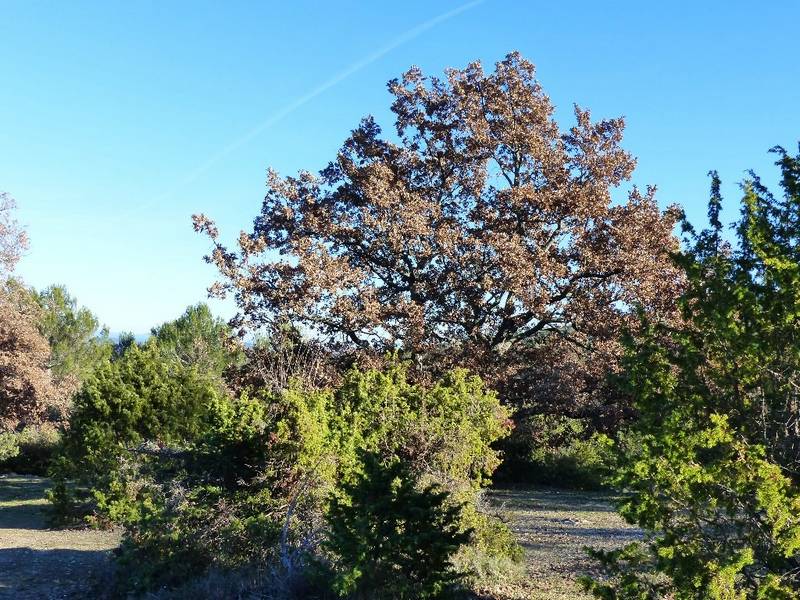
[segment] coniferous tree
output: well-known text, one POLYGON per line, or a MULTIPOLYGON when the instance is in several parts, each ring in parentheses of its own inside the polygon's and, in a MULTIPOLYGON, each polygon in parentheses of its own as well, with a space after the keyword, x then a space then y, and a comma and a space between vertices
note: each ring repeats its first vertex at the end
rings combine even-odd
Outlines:
POLYGON ((650 322, 646 335, 629 340, 625 371, 628 386, 641 416, 623 445, 616 484, 628 493, 621 505, 622 515, 648 532, 648 543, 609 553, 596 552, 611 576, 602 582, 586 582, 599 598, 659 598, 732 600, 785 599, 800 597, 800 159, 777 147, 782 175, 783 197, 774 197, 754 174, 745 182, 742 215, 736 227, 737 246, 725 242, 720 216, 719 178, 714 172, 709 212, 710 228, 697 234, 686 225, 694 244, 677 258, 687 273, 688 289, 682 300, 683 324, 678 328, 650 322))
POLYGON ((55 378, 59 380, 74 380, 77 386, 95 369, 110 359, 114 346, 108 335, 108 330, 100 325, 98 318, 87 308, 79 306, 75 297, 71 296, 64 285, 53 285, 39 292, 32 291, 33 298, 40 308, 38 323, 39 330, 47 339, 51 349, 50 368, 55 378))
POLYGON ((463 575, 454 570, 451 559, 460 546, 469 541, 471 532, 459 530, 461 506, 448 504, 448 494, 431 486, 418 490, 416 479, 405 464, 397 460, 383 463, 378 455, 365 453, 363 457, 363 471, 353 482, 344 484, 341 493, 333 498, 326 517, 330 530, 325 546, 335 554, 336 581, 335 586, 340 595, 361 599, 378 598, 394 598, 401 600, 448 597, 456 593, 456 584, 463 575))
POLYGON ((231 330, 224 321, 214 317, 208 305, 202 302, 186 309, 179 318, 156 327, 151 330, 154 341, 167 358, 176 360, 185 366, 194 366, 201 372, 221 377, 226 368, 234 366, 241 362, 239 351, 228 343, 231 339, 231 330))

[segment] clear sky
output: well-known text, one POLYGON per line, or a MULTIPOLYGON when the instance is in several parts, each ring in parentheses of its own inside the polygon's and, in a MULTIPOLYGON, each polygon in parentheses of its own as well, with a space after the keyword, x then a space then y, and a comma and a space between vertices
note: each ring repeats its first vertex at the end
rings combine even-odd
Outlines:
MULTIPOLYGON (((431 74, 478 59, 490 64, 516 48, 537 65, 539 78, 556 105, 562 126, 569 126, 573 101, 592 109, 594 117, 627 117, 626 147, 640 159, 634 183, 658 185, 661 204, 681 203, 696 222, 704 217, 709 168, 720 170, 731 206, 738 197, 736 184, 750 167, 775 180, 769 148, 777 143, 795 150, 800 134, 800 68, 797 60, 799 1, 581 2, 488 0, 466 4, 456 1, 352 2, 112 2, 0 0, 0 189, 16 197, 32 246, 18 273, 36 287, 62 282, 112 329, 145 332, 203 298, 216 273, 201 260, 209 245, 191 229, 190 214, 201 211, 216 219, 227 239, 250 225, 263 197, 266 167, 286 173, 323 168, 361 117, 372 113, 386 129, 392 125, 385 83, 415 63, 431 74)), ((217 305, 222 315, 231 307, 217 305)))

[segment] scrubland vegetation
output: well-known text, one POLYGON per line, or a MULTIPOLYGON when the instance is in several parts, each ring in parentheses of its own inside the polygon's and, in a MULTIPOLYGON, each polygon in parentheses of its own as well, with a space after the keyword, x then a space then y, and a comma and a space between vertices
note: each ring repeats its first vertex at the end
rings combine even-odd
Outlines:
MULTIPOLYGON (((200 303, 138 344, 130 334, 114 339, 61 285, 35 291, 14 277, 13 268, 28 240, 14 221, 11 197, 0 200, 0 464, 5 471, 49 476, 49 515, 54 524, 120 531, 123 539, 112 569, 91 593, 97 597, 429 598, 512 597, 508 589, 590 594, 603 599, 787 599, 800 597, 800 343, 800 158, 775 147, 782 191, 774 196, 752 172, 742 185, 741 217, 729 232, 720 220, 719 176, 712 172, 707 229, 694 229, 676 206, 660 211, 653 188, 633 188, 624 202, 614 192, 633 175, 636 160, 622 148, 623 119, 592 121, 589 111, 575 107, 575 124, 561 129, 530 62, 513 53, 487 73, 478 62, 435 79, 413 69, 389 83, 396 131, 386 136, 372 118, 362 120, 327 167, 288 178, 272 172, 253 228, 229 244, 209 216, 194 215, 194 228, 210 238, 208 261, 220 270, 210 295, 233 297, 239 314, 226 324, 200 303), (609 546, 588 533, 585 562, 564 558, 576 570, 563 590, 525 581, 525 532, 486 497, 493 480, 508 488, 538 484, 607 491, 635 534, 609 546)), ((548 578, 540 569, 527 569, 528 576, 548 578)))

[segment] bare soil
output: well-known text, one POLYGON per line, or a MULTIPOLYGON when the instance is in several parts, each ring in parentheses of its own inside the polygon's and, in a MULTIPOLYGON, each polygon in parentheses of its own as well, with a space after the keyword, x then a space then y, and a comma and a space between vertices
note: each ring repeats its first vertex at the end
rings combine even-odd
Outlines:
POLYGON ((593 573, 595 566, 585 553, 584 547, 610 549, 617 548, 641 538, 641 531, 627 524, 613 509, 613 496, 603 493, 541 489, 495 490, 489 494, 489 502, 507 515, 510 527, 525 550, 525 569, 518 583, 503 591, 502 596, 509 599, 552 600, 575 600, 592 598, 589 594, 584 593, 577 581, 578 576, 593 573))

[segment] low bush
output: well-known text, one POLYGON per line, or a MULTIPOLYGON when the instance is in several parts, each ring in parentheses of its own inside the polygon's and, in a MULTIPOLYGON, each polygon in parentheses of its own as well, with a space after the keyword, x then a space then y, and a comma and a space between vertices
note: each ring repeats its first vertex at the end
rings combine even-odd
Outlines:
POLYGON ((118 565, 114 563, 107 563, 106 569, 100 574, 96 573, 90 593, 93 600, 116 600, 122 596, 128 600, 192 600, 212 598, 216 600, 338 600, 337 595, 330 590, 329 581, 320 575, 318 571, 310 569, 287 571, 279 565, 273 567, 257 566, 249 566, 237 569, 222 569, 212 568, 205 572, 190 578, 172 587, 162 587, 140 593, 120 592, 119 579, 122 574, 118 565))
POLYGON ((19 455, 18 435, 14 432, 0 432, 0 464, 5 469, 5 462, 19 455))
POLYGON ((429 388, 409 383, 403 367, 395 365, 384 372, 350 370, 337 389, 316 389, 297 379, 283 389, 245 387, 236 393, 220 393, 218 385, 174 361, 164 362, 156 349, 132 347, 122 358, 96 372, 78 396, 64 448, 53 469, 56 483, 50 499, 62 515, 82 509, 85 519, 94 524, 117 523, 126 528, 119 566, 120 593, 177 587, 212 570, 232 572, 255 565, 280 565, 289 572, 302 572, 319 559, 318 544, 327 527, 323 518, 332 493, 357 481, 363 470, 361 454, 368 451, 387 463, 400 462, 423 490, 434 484, 450 495, 453 505, 465 505, 459 515, 461 530, 475 529, 482 553, 497 555, 517 552, 506 527, 475 510, 476 497, 501 460, 492 445, 510 430, 508 415, 493 393, 485 389, 479 379, 457 370, 429 388))
POLYGON ((106 363, 89 376, 76 397, 61 451, 52 463, 53 487, 49 495, 55 509, 55 519, 63 521, 83 515, 93 522, 101 521, 125 523, 139 518, 136 502, 146 496, 147 482, 158 457, 149 444, 158 449, 174 445, 188 445, 207 428, 209 409, 217 395, 214 385, 196 371, 161 359, 158 349, 151 345, 143 348, 134 345, 117 361, 106 363))
POLYGON ((0 433, 0 471, 42 476, 46 475, 51 461, 58 451, 61 435, 56 428, 48 424, 37 426, 29 426, 18 432, 6 432, 0 433))
POLYGON ((452 559, 461 546, 469 542, 473 532, 462 528, 460 512, 464 506, 451 503, 448 493, 433 485, 419 489, 417 480, 406 464, 396 459, 385 464, 377 453, 362 455, 363 470, 349 483, 345 483, 331 501, 326 516, 328 531, 323 547, 333 554, 334 590, 342 597, 364 599, 392 598, 407 600, 461 596, 459 583, 465 575, 455 570, 452 559))
POLYGON ((235 399, 224 397, 216 399, 210 411, 210 426, 206 434, 181 451, 154 452, 154 460, 147 471, 140 469, 130 481, 147 481, 147 486, 135 501, 138 518, 127 521, 121 561, 124 585, 142 590, 160 586, 175 586, 210 569, 235 570, 254 564, 267 564, 279 561, 281 546, 296 548, 319 527, 323 489, 333 484, 332 469, 326 464, 325 441, 327 426, 324 408, 330 394, 288 392, 278 397, 245 394, 235 399))
POLYGON ((613 441, 606 435, 595 431, 583 420, 557 415, 537 415, 524 419, 510 439, 505 442, 506 458, 495 479, 506 482, 546 485, 570 489, 591 490, 601 489, 606 485, 613 461, 613 441))

